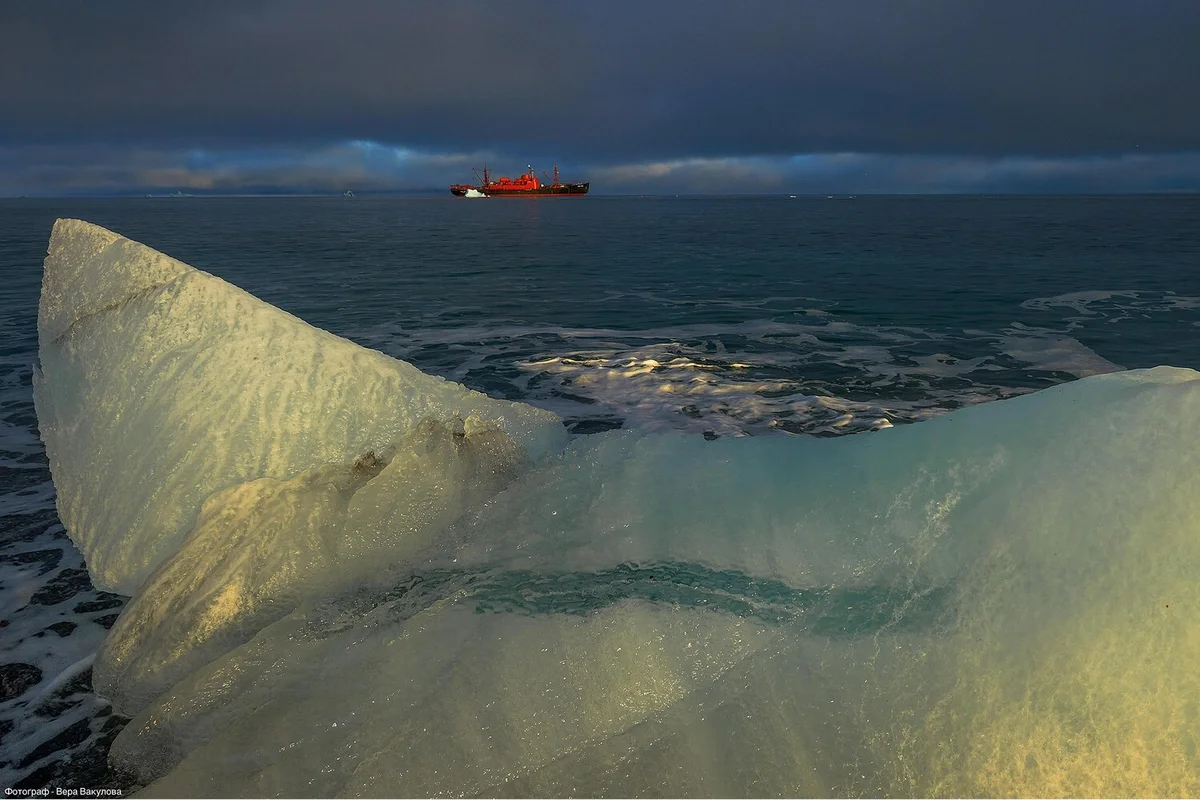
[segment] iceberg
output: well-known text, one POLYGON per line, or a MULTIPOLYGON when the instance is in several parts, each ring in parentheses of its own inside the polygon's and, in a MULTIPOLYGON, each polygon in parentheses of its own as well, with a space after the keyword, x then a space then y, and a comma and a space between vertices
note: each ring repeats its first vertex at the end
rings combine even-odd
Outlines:
POLYGON ((478 395, 314 329, 214 278, 86 223, 59 222, 51 242, 39 327, 38 411, 65 522, 95 573, 134 594, 94 663, 96 690, 133 719, 112 744, 111 762, 135 775, 147 796, 349 796, 1194 795, 1200 792, 1200 634, 1200 372, 1166 367, 1101 375, 910 425, 835 439, 776 436, 719 439, 622 431, 566 439, 552 414, 478 395))
POLYGON ((56 488, 59 516, 85 557, 96 587, 131 595, 164 559, 173 553, 195 521, 204 500, 214 493, 257 478, 289 479, 325 463, 349 463, 366 453, 383 450, 426 417, 449 421, 475 415, 511 435, 536 458, 561 446, 567 434, 556 416, 526 405, 495 400, 313 327, 219 279, 102 228, 78 220, 59 220, 54 227, 45 264, 38 319, 39 367, 34 376, 35 405, 56 488))
POLYGON ((496 430, 479 426, 474 416, 458 429, 427 419, 382 455, 373 454, 350 465, 325 465, 286 481, 262 478, 216 493, 203 504, 195 526, 176 554, 155 571, 120 617, 104 645, 104 656, 93 670, 93 687, 124 714, 136 712, 176 682, 294 609, 300 599, 327 594, 377 572, 381 559, 402 560, 438 546, 437 536, 463 512, 496 493, 520 471, 526 454, 513 440, 496 430))

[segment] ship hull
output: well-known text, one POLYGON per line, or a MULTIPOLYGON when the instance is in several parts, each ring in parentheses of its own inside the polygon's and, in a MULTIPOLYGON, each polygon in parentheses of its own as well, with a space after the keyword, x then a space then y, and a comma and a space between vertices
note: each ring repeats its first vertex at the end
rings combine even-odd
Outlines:
POLYGON ((453 195, 459 197, 466 197, 472 189, 488 197, 504 197, 581 196, 587 194, 591 183, 573 183, 554 186, 543 186, 536 188, 504 188, 495 186, 483 187, 460 185, 451 186, 450 190, 453 195))

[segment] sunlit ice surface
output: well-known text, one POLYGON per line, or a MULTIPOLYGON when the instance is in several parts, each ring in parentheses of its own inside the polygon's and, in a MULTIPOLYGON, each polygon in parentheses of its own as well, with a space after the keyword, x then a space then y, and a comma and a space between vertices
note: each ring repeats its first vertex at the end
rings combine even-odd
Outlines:
MULTIPOLYGON (((610 432, 568 439, 555 414, 491 399, 309 326, 214 277, 84 222, 60 221, 52 237, 39 316, 38 414, 63 521, 97 583, 133 596, 94 662, 96 691, 134 719, 113 744, 111 759, 159 795, 1194 795, 1199 791, 1200 659, 1198 373, 1168 367, 1102 375, 908 425, 840 439, 758 436, 712 440, 675 433, 610 432)), ((653 373, 620 361, 627 378, 653 373)))

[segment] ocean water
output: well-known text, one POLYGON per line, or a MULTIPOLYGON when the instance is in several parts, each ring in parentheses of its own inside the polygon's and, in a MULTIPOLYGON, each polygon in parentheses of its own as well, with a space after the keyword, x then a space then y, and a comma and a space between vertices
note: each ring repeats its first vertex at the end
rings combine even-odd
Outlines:
POLYGON ((1200 199, 1184 197, 1006 198, 593 198, 482 203, 445 199, 146 199, 67 201, 0 201, 0 671, 0 783, 30 788, 67 781, 128 786, 103 763, 107 746, 125 723, 91 692, 90 661, 124 603, 123 597, 96 591, 54 513, 53 487, 37 431, 31 387, 41 262, 54 218, 69 217, 95 222, 224 279, 319 327, 497 397, 530 403, 557 412, 577 435, 620 429, 687 432, 705 437, 859 435, 1096 374, 1166 364, 1200 369, 1200 199))

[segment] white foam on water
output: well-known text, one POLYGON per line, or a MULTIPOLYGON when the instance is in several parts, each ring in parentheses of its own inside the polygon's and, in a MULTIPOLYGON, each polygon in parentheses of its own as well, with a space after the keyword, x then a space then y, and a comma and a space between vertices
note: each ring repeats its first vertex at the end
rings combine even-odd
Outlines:
POLYGON ((1138 299, 1140 293, 1133 290, 1115 290, 1111 291, 1095 290, 1066 293, 1046 298, 1033 298, 1023 302, 1022 307, 1034 310, 1047 310, 1055 308, 1070 308, 1082 315, 1094 315, 1098 313, 1093 307, 1106 301, 1114 301, 1112 305, 1129 307, 1127 303, 1123 304, 1116 298, 1124 298, 1128 300, 1138 299))
POLYGON ((1176 295, 1172 292, 1154 292, 1129 289, 1108 291, 1080 291, 1042 298, 1034 298, 1021 303, 1022 307, 1030 310, 1047 311, 1066 308, 1076 312, 1073 317, 1067 317, 1069 329, 1078 328, 1086 323, 1101 319, 1113 324, 1134 318, 1146 318, 1166 312, 1200 310, 1200 298, 1176 295))
POLYGON ((43 480, 33 486, 23 488, 13 491, 0 493, 0 507, 6 508, 4 513, 13 515, 30 514, 53 507, 55 496, 54 483, 50 480, 43 480))
POLYGON ((891 425, 889 417, 915 419, 936 415, 936 410, 923 414, 920 409, 859 402, 809 393, 794 380, 754 380, 755 368, 738 361, 724 363, 692 353, 696 360, 680 353, 679 346, 666 345, 616 353, 595 351, 522 363, 520 368, 543 378, 557 379, 556 395, 542 398, 539 404, 565 417, 594 417, 598 411, 633 429, 648 431, 685 430, 728 436, 742 436, 803 419, 805 433, 826 432, 853 422, 870 427, 891 425))
POLYGON ((71 681, 79 677, 92 668, 96 654, 92 652, 64 668, 39 690, 30 702, 29 707, 36 712, 56 692, 60 690, 71 681))
POLYGON ((32 357, 0 356, 0 602, 4 625, 0 643, 0 663, 8 670, 24 670, 19 679, 25 691, 15 691, 0 703, 0 724, 6 728, 0 748, 0 784, 10 788, 48 764, 64 761, 64 751, 79 754, 99 741, 109 705, 92 694, 72 665, 89 665, 107 634, 103 618, 117 610, 111 602, 103 602, 85 578, 83 558, 71 544, 54 515, 54 491, 34 417, 30 381, 32 357))
POLYGON ((4 635, 0 640, 0 662, 38 670, 33 682, 23 691, 0 704, 0 719, 12 725, 4 737, 0 784, 12 786, 44 766, 64 760, 64 753, 81 753, 102 738, 110 705, 93 694, 85 674, 107 634, 108 615, 114 615, 122 604, 119 598, 108 599, 96 592, 85 579, 83 560, 49 512, 54 508, 50 500, 40 514, 17 513, 0 518, 7 539, 0 554, 0 608, 6 609, 4 635), (72 740, 51 746, 65 735, 72 740))
POLYGON ((351 334, 359 341, 402 358, 417 360, 458 381, 505 381, 517 397, 553 411, 584 432, 617 425, 640 430, 671 430, 732 436, 780 431, 825 435, 854 432, 927 419, 958 407, 1014 396, 1063 380, 1063 375, 1080 377, 1123 369, 1067 335, 1016 325, 999 332, 968 330, 954 336, 905 327, 861 326, 836 319, 830 313, 815 308, 798 322, 762 320, 730 325, 692 325, 631 331, 535 326, 514 326, 410 329, 385 324, 351 334), (1013 373, 1024 373, 1026 385, 1013 385, 1013 373), (964 347, 984 355, 961 356, 964 347))
POLYGON ((1122 370, 1121 366, 1101 356, 1075 339, 1068 337, 1018 335, 1005 337, 1001 340, 1004 353, 1023 363, 1035 366, 1039 370, 1068 373, 1077 377, 1085 377, 1122 370))
MULTIPOLYGON (((45 469, 44 448, 32 423, 32 395, 28 384, 33 367, 27 360, 9 356, 0 356, 0 470, 24 471, 45 469)), ((0 505, 0 508, 8 509, 7 505, 0 505)))

